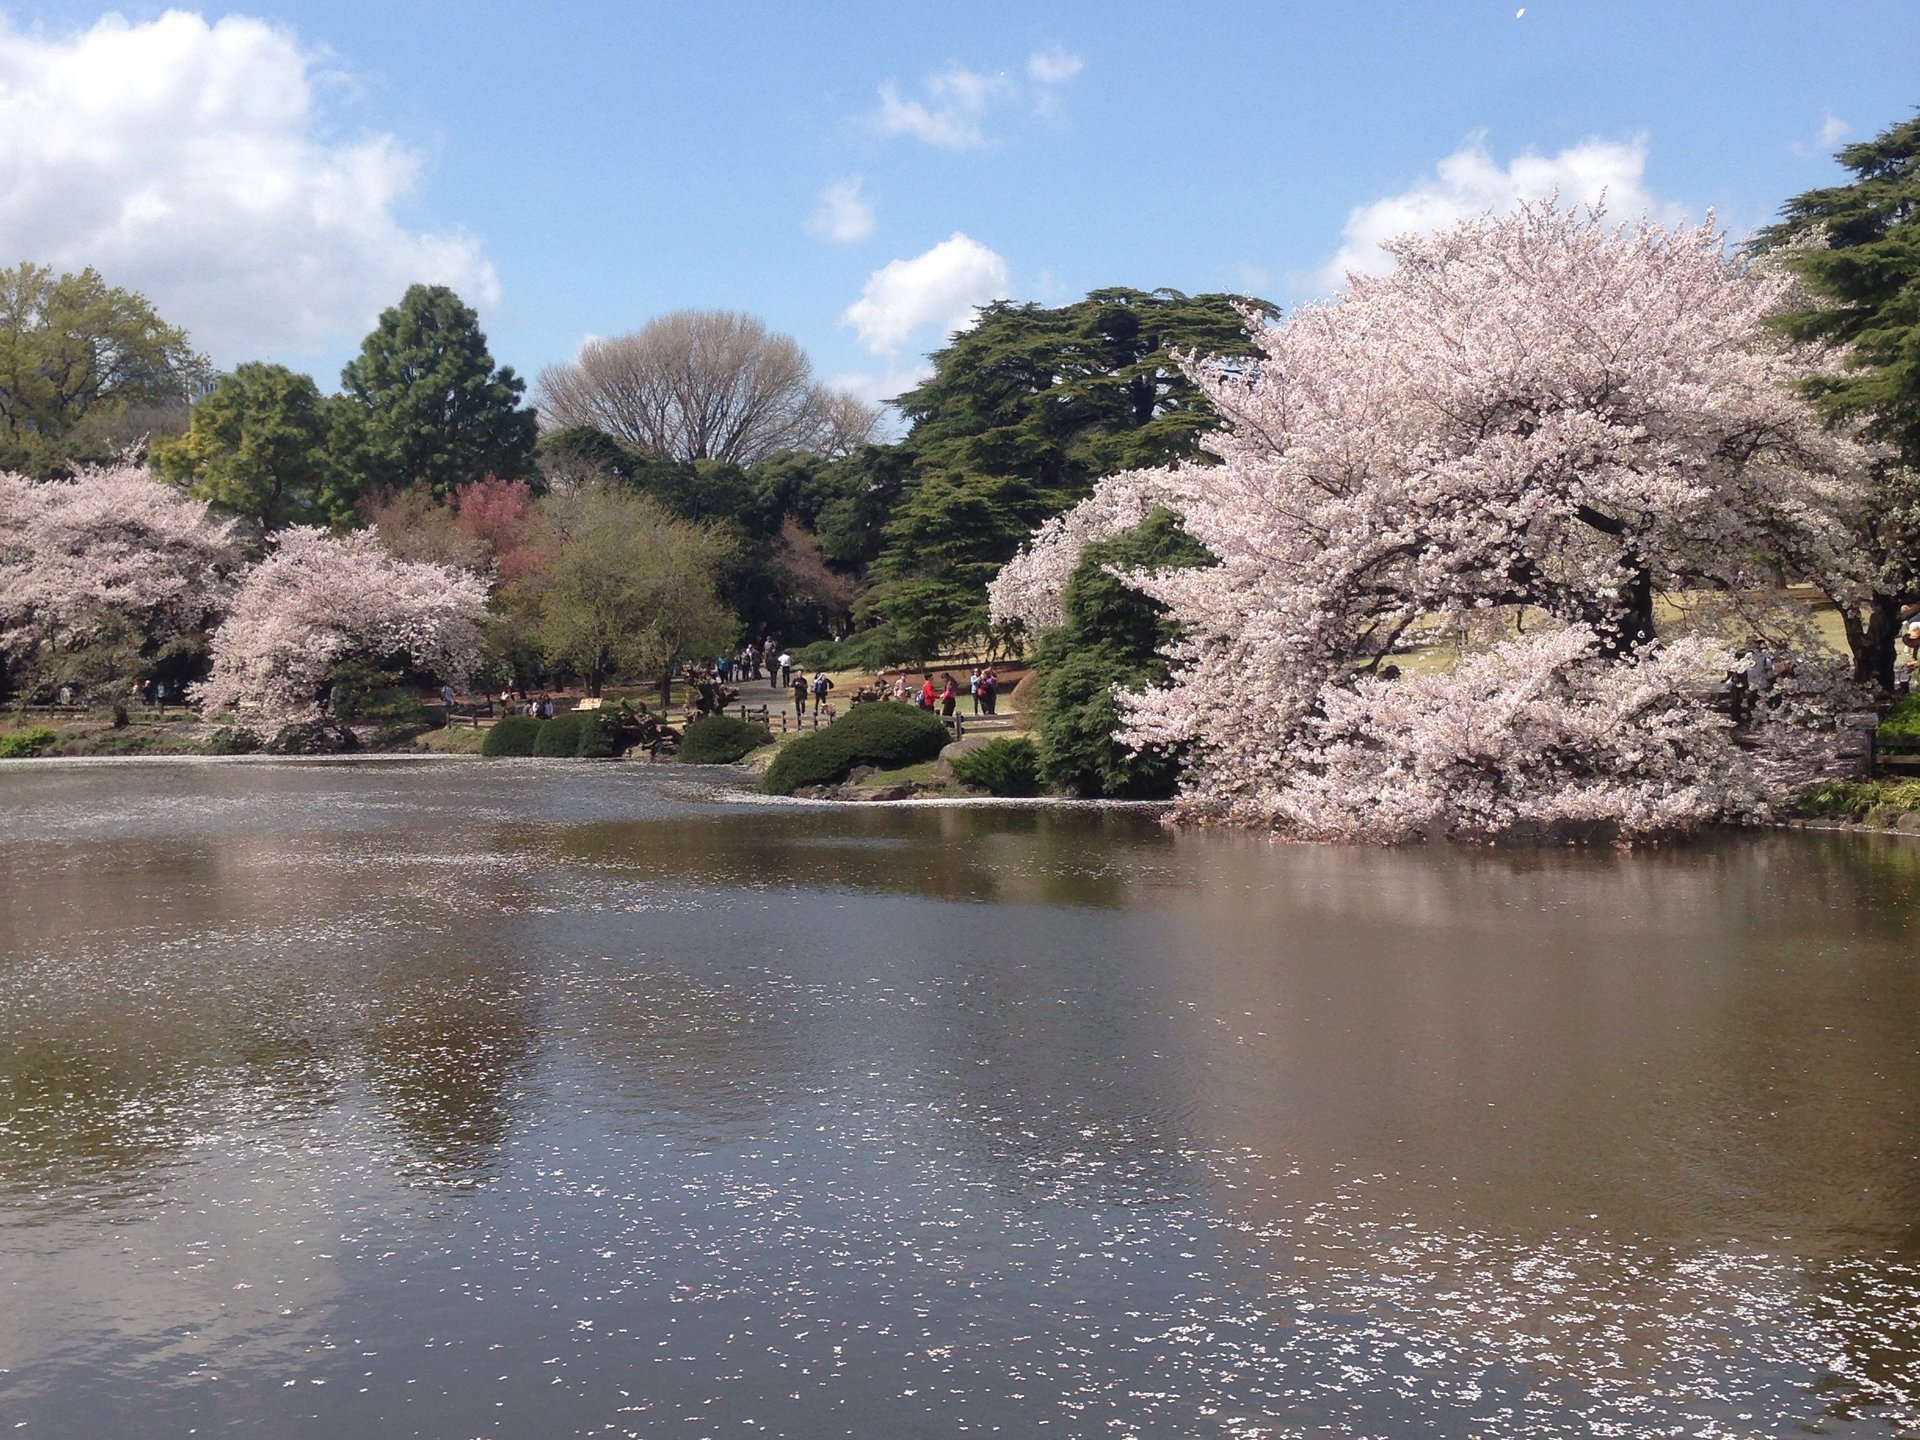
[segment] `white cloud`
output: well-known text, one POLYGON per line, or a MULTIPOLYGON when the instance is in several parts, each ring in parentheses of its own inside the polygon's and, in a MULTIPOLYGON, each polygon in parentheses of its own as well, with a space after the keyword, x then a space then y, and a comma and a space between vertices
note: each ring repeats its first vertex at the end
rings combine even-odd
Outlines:
POLYGON ((1801 156, 1830 154, 1851 131, 1851 124, 1828 111, 1811 140, 1801 139, 1790 142, 1787 147, 1790 153, 1801 156))
POLYGON ((809 233, 836 243, 853 243, 869 237, 875 228, 875 214, 872 204, 862 195, 862 179, 856 177, 831 184, 821 192, 818 206, 808 220, 806 227, 809 233))
POLYGON ((960 149, 977 147, 985 142, 983 120, 990 104, 1008 93, 1013 87, 1004 75, 990 76, 957 67, 928 77, 925 83, 927 101, 903 99, 895 82, 888 80, 880 86, 881 110, 874 123, 884 135, 907 135, 938 147, 960 149))
POLYGON ((195 343, 225 364, 275 351, 309 351, 360 333, 413 282, 448 283, 470 302, 497 304, 499 281, 476 239, 460 231, 420 232, 403 227, 394 211, 419 178, 419 158, 388 135, 329 141, 315 91, 338 82, 287 30, 235 15, 210 24, 198 15, 174 11, 139 25, 110 15, 83 33, 51 39, 14 30, 0 18, 0 254, 72 270, 92 264, 112 283, 145 292, 165 318, 188 329, 195 343))
POLYGON ((1393 264, 1379 248, 1381 242, 1406 233, 1431 233, 1456 222, 1491 212, 1504 213, 1520 202, 1543 199, 1557 192, 1565 204, 1593 204, 1604 199, 1608 213, 1621 221, 1647 216, 1668 224, 1684 218, 1684 207, 1655 197, 1645 186, 1647 145, 1643 137, 1629 142, 1590 140, 1548 156, 1526 151, 1503 167, 1492 158, 1479 134, 1439 162, 1435 178, 1350 211, 1339 252, 1310 278, 1316 294, 1337 290, 1349 272, 1381 275, 1393 264))
POLYGON ((975 148, 987 143, 986 121, 993 108, 1030 100, 1033 112, 1047 119, 1055 115, 1059 102, 1059 88, 1074 79, 1084 67, 1084 59, 1059 46, 1030 54, 1025 66, 1025 83, 1002 72, 990 75, 956 66, 925 78, 923 98, 905 98, 896 82, 890 79, 879 86, 880 110, 869 121, 884 136, 908 136, 937 147, 953 149, 975 148))
POLYGON ((933 374, 931 365, 921 364, 902 368, 890 367, 880 372, 846 372, 834 375, 829 382, 830 388, 847 393, 876 406, 889 406, 896 397, 917 386, 933 374))
POLYGON ((1008 295, 1008 268, 1002 256, 959 232, 915 258, 893 261, 870 275, 860 298, 842 314, 842 323, 854 327, 864 348, 877 355, 894 356, 916 333, 930 326, 938 327, 933 344, 943 343, 948 336, 973 324, 976 307, 1008 295))
POLYGON ((1031 54, 1027 62, 1027 74, 1038 84, 1049 86, 1061 85, 1075 78, 1085 66, 1083 58, 1058 46, 1031 54))

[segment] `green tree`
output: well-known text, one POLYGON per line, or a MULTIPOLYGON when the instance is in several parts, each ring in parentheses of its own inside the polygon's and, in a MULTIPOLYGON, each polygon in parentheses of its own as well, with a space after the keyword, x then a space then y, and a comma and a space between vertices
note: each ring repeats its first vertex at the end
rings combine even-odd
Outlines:
POLYGON ((551 553, 538 569, 506 590, 503 605, 520 614, 550 659, 574 667, 596 695, 604 679, 615 672, 660 679, 663 706, 668 703, 672 672, 682 659, 728 647, 737 632, 737 621, 721 602, 718 586, 735 546, 725 527, 681 521, 650 497, 601 486, 545 497, 537 507, 550 535, 551 553))
POLYGON ((536 428, 535 411, 519 404, 525 386, 509 367, 496 368, 475 313, 447 287, 414 285, 398 305, 387 310, 342 374, 344 402, 335 409, 334 454, 363 489, 424 488, 442 499, 452 487, 493 475, 502 479, 523 479, 532 473, 536 428))
POLYGON ((1846 370, 1811 383, 1814 400, 1836 422, 1859 421, 1868 434, 1893 448, 1894 461, 1880 468, 1860 539, 1874 576, 1871 597, 1863 608, 1841 604, 1857 678, 1893 690, 1900 610, 1920 598, 1920 114, 1867 141, 1843 148, 1836 158, 1856 178, 1849 184, 1809 191, 1786 202, 1781 221, 1759 233, 1754 248, 1774 252, 1799 274, 1812 303, 1780 320, 1783 330, 1794 338, 1848 346, 1846 370), (1794 243, 1818 235, 1825 244, 1794 243))
POLYGON ((165 323, 141 294, 109 286, 93 268, 56 277, 50 267, 24 263, 0 271, 0 469, 46 477, 70 473, 76 465, 111 461, 144 434, 176 423, 169 413, 183 408, 210 374, 206 359, 192 350, 185 332, 165 323))
POLYGON ((1115 689, 1138 691, 1168 679, 1165 652, 1177 636, 1163 606, 1121 582, 1108 569, 1165 569, 1206 563, 1212 557, 1163 509, 1127 533, 1085 548, 1061 597, 1066 623, 1042 637, 1035 659, 1041 677, 1036 713, 1042 774, 1050 784, 1089 797, 1159 798, 1171 794, 1180 769, 1179 756, 1155 752, 1129 753, 1114 738, 1121 725, 1115 689))
POLYGON ((913 425, 905 445, 914 467, 907 495, 887 520, 866 606, 901 633, 935 648, 985 631, 984 583, 1040 522, 1082 498, 1107 474, 1190 458, 1218 417, 1176 363, 1175 353, 1234 359, 1252 354, 1240 306, 1272 314, 1272 306, 1234 296, 1112 288, 1058 309, 998 302, 983 308, 975 325, 933 356, 935 374, 896 403, 913 425))
POLYGON ((329 447, 330 407, 311 378, 276 364, 246 363, 224 378, 194 408, 186 434, 154 442, 151 459, 160 477, 184 487, 219 513, 250 519, 269 529, 294 524, 342 524, 352 517, 329 447))

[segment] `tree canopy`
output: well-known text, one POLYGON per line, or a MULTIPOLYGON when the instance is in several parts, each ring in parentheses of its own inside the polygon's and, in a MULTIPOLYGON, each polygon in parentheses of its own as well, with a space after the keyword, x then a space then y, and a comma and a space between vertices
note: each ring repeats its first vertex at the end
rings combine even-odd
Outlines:
MULTIPOLYGON (((1606 822, 1629 834, 1678 830, 1757 809, 1768 786, 1832 755, 1831 718, 1786 705, 1738 748, 1706 699, 1733 656, 1701 634, 1656 635, 1655 595, 1712 590, 1773 644, 1802 616, 1797 604, 1770 609, 1774 565, 1833 584, 1847 565, 1845 515, 1858 501, 1867 456, 1825 427, 1793 387, 1821 363, 1766 329, 1790 280, 1731 258, 1713 227, 1620 226, 1545 204, 1393 243, 1397 270, 1255 333, 1262 361, 1239 375, 1191 369, 1226 423, 1207 443, 1221 461, 1114 477, 1088 503, 1131 525, 1113 492, 1140 487, 1143 503, 1167 506, 1214 563, 1131 575, 1180 628, 1168 683, 1119 700, 1128 745, 1192 746, 1183 795, 1186 813, 1279 827, 1308 836, 1385 840, 1498 833, 1516 826, 1606 822), (1387 663, 1402 639, 1435 622, 1484 625, 1485 637, 1453 672, 1397 677, 1387 663)), ((1062 547, 1098 542, 1098 527, 1060 524, 1039 543, 1062 547)), ((1065 562, 1029 565, 1033 578, 1075 574, 1065 562)))
POLYGON ((330 452, 331 407, 311 378, 276 364, 245 363, 217 383, 211 393, 194 406, 186 434, 154 442, 150 453, 154 467, 163 479, 181 485, 221 514, 249 519, 268 529, 303 523, 341 523, 352 516, 344 485, 330 452))
POLYGON ((1895 448, 1897 463, 1878 467, 1874 499, 1861 518, 1860 544, 1874 574, 1865 612, 1845 597, 1840 598, 1859 678, 1893 689, 1897 624, 1901 607, 1920 598, 1920 114, 1869 140, 1845 147, 1836 157, 1856 178, 1850 184, 1809 191, 1786 202, 1782 220, 1756 236, 1755 248, 1776 253, 1797 275, 1810 302, 1788 311, 1778 322, 1795 339, 1846 346, 1846 368, 1809 377, 1805 388, 1829 420, 1860 424, 1864 433, 1895 448))
POLYGON ((519 405, 525 385, 509 367, 496 367, 475 313, 445 286, 413 285, 399 304, 387 310, 342 374, 343 403, 336 408, 335 456, 363 490, 423 488, 442 498, 452 487, 491 475, 508 480, 532 474, 536 426, 534 410, 519 405))
POLYGON ((913 427, 906 443, 914 470, 904 496, 887 520, 865 609, 888 623, 917 655, 988 628, 984 583, 1015 552, 1031 528, 1085 496, 1097 480, 1112 473, 1192 458, 1217 418, 1177 355, 1234 360, 1254 353, 1240 307, 1271 315, 1273 307, 1236 296, 1111 288, 1061 308, 997 302, 981 309, 978 322, 934 355, 934 375, 896 402, 913 427))
POLYGON ((596 694, 604 677, 615 671, 660 677, 664 699, 673 668, 682 659, 728 646, 735 639, 737 622, 720 600, 719 584, 735 545, 725 528, 682 521, 650 497, 603 486, 543 498, 538 507, 550 547, 541 565, 510 587, 503 599, 509 615, 548 657, 572 666, 596 694))
POLYGON ((787 450, 839 455, 872 438, 879 416, 874 407, 815 382, 806 352, 792 338, 770 332, 760 319, 742 312, 686 310, 652 319, 636 333, 587 341, 574 361, 544 369, 538 379, 539 408, 549 428, 596 428, 652 460, 689 463, 709 461, 746 466, 787 450))
POLYGON ((183 408, 210 375, 207 360, 192 350, 185 332, 164 322, 143 295, 108 285, 94 269, 56 276, 51 268, 25 262, 0 272, 0 469, 41 477, 67 474, 81 464, 109 462, 163 420, 163 412, 183 408))

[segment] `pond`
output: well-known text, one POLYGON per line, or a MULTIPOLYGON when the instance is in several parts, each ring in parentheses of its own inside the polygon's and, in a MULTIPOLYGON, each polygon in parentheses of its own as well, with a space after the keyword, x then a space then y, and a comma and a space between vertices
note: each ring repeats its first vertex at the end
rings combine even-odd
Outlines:
POLYGON ((0 1428, 29 1435, 1175 1437, 1903 1434, 1920 1425, 1920 849, 1906 839, 1779 832, 1663 852, 1335 849, 1166 830, 1138 810, 774 804, 673 766, 436 762, 18 764, 0 775, 0 1428))

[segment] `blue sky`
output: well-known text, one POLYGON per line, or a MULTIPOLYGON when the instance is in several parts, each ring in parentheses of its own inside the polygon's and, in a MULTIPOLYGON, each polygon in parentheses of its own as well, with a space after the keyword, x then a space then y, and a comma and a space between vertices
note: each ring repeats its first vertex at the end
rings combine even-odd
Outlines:
POLYGON ((1736 234, 1767 220, 1787 195, 1840 177, 1829 153, 1920 108, 1920 5, 1911 0, 1536 1, 1375 3, 953 5, 266 3, 231 11, 52 3, 0 6, 0 260, 96 266, 113 282, 143 290, 222 364, 267 357, 308 369, 328 388, 378 312, 416 278, 450 283, 481 310, 496 355, 530 378, 593 334, 617 335, 678 307, 743 308, 802 341, 822 374, 876 397, 909 382, 955 316, 994 296, 1061 304, 1102 285, 1251 290, 1288 305, 1326 292, 1391 229, 1435 224, 1556 185, 1571 195, 1606 187, 1617 214, 1698 215, 1713 206, 1736 234))

